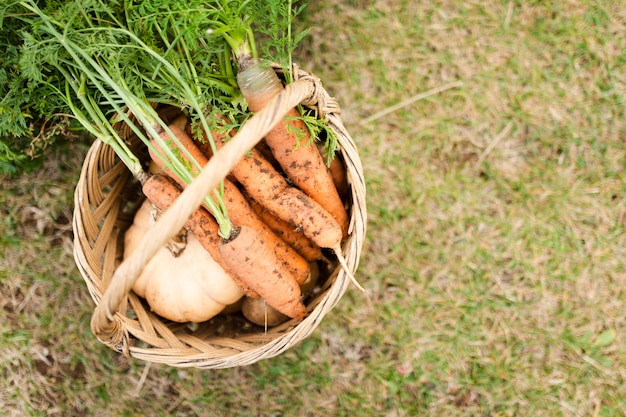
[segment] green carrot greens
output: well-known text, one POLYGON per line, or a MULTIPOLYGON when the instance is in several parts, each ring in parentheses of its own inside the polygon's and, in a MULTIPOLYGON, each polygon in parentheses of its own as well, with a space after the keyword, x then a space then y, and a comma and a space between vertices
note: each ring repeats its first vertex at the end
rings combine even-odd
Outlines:
MULTIPOLYGON (((191 171, 160 137, 163 132, 169 133, 169 140, 177 144, 180 152, 186 152, 153 107, 152 103, 180 101, 201 120, 206 105, 200 96, 195 74, 189 61, 179 56, 189 51, 177 50, 176 54, 150 46, 118 16, 125 16, 112 5, 99 1, 71 2, 53 12, 46 13, 33 1, 24 1, 19 4, 32 13, 32 31, 25 34, 24 51, 22 56, 24 67, 30 62, 42 62, 42 68, 37 68, 29 75, 30 79, 47 85, 63 98, 74 116, 85 129, 113 148, 119 157, 137 178, 143 171, 142 164, 129 148, 115 127, 115 123, 122 121, 151 149, 150 140, 154 140, 163 152, 164 165, 188 184, 193 180, 191 171), (153 95, 146 82, 157 74, 172 87, 153 95), (63 89, 50 83, 43 75, 46 70, 59 74, 63 77, 65 85, 63 89), (154 73, 145 72, 150 67, 154 73)), ((220 198, 206 197, 205 202, 211 209, 220 225, 220 235, 229 237, 232 226, 220 198)))
MULTIPOLYGON (((23 0, 0 6, 0 42, 7 45, 8 60, 0 69, 0 86, 5 94, 0 105, 0 161, 15 163, 22 156, 8 145, 6 138, 24 135, 28 130, 28 117, 38 118, 46 123, 61 115, 110 146, 135 177, 142 178, 146 165, 133 152, 120 132, 119 125, 124 124, 153 152, 152 140, 157 144, 165 166, 186 183, 193 181, 193 176, 201 167, 186 166, 180 155, 186 155, 188 160, 194 161, 172 133, 157 110, 157 106, 173 106, 185 113, 200 138, 207 138, 214 152, 211 135, 201 135, 218 127, 236 128, 250 116, 237 76, 252 65, 266 66, 275 61, 282 67, 283 83, 294 81, 292 51, 307 32, 292 33, 293 19, 304 9, 291 0, 271 0, 264 2, 245 0, 106 0, 49 1, 23 0), (163 135, 179 148, 176 152, 164 143, 163 135), (30 102, 38 111, 32 115, 28 114, 30 102), (9 107, 17 103, 22 112, 9 107)), ((325 132, 327 154, 335 154, 336 138, 314 111, 300 109, 303 120, 311 133, 325 132)), ((216 217, 223 237, 229 237, 232 227, 222 200, 220 189, 204 200, 216 217)))

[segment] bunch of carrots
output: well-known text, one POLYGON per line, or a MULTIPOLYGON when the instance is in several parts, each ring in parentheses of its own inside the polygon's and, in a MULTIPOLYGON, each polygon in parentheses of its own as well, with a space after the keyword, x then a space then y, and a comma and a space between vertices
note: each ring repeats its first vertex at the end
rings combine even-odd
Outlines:
MULTIPOLYGON (((250 115, 261 110, 293 80, 291 53, 304 33, 294 36, 291 32, 292 19, 302 8, 295 8, 292 0, 257 2, 246 0, 164 0, 72 1, 41 9, 35 0, 18 1, 15 15, 29 22, 32 30, 24 35, 24 68, 28 70, 33 85, 39 83, 56 92, 69 112, 89 132, 111 146, 133 175, 142 181, 144 195, 159 209, 165 212, 205 166, 236 133, 250 115), (122 122, 145 144, 157 169, 148 177, 146 163, 134 154, 117 127, 122 122), (281 79, 267 59, 262 58, 253 36, 261 28, 270 48, 283 70, 281 79), (180 117, 167 123, 157 111, 158 107, 179 108, 180 117)), ((328 260, 324 253, 334 253, 342 266, 341 244, 348 234, 349 218, 344 204, 347 184, 343 165, 336 156, 337 140, 316 112, 298 107, 264 137, 263 141, 242 158, 219 187, 204 198, 203 204, 184 224, 249 297, 264 299, 269 306, 288 317, 300 319, 306 315, 302 289, 310 286, 312 263, 328 260)))

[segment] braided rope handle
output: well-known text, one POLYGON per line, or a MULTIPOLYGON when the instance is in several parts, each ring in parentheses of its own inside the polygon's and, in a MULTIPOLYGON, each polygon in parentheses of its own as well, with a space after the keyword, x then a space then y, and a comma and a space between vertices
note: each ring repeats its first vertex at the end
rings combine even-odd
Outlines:
POLYGON ((112 346, 120 343, 123 336, 119 330, 122 323, 116 318, 115 314, 145 266, 168 240, 182 229, 189 216, 199 207, 207 194, 217 187, 233 168, 238 161, 252 148, 279 122, 284 118, 288 111, 301 103, 305 105, 318 102, 319 90, 323 91, 316 77, 305 77, 291 83, 263 109, 255 114, 245 123, 234 137, 207 163, 194 181, 186 187, 179 197, 157 222, 158 227, 150 228, 133 254, 123 261, 116 270, 109 286, 94 311, 91 322, 92 332, 104 343, 112 346))

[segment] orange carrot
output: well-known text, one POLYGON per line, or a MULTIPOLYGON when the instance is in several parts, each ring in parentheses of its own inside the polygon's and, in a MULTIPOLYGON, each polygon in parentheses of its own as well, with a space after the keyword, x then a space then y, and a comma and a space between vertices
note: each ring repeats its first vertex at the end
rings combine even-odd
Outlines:
MULTIPOLYGON (((306 282, 310 274, 310 267, 308 261, 298 254, 296 250, 287 244, 262 221, 254 211, 236 186, 225 178, 224 183, 224 203, 232 223, 236 226, 246 226, 252 228, 262 235, 265 241, 273 247, 280 261, 288 268, 299 283, 306 282)), ((172 132, 198 163, 203 167, 208 161, 195 144, 193 140, 182 130, 175 126, 169 126, 172 132)), ((152 153, 153 160, 164 168, 164 172, 183 187, 185 186, 184 182, 169 170, 165 168, 161 159, 152 153)), ((181 151, 181 157, 185 163, 189 162, 181 151)), ((192 171, 193 175, 198 175, 195 167, 192 171)), ((157 143, 153 142, 154 147, 159 150, 157 143)), ((164 133, 164 140, 167 140, 167 134, 164 133)))
POLYGON ((346 169, 344 165, 338 157, 334 157, 331 161, 330 165, 328 168, 330 172, 334 184, 342 200, 347 198, 349 194, 349 186, 347 180, 346 169))
MULTIPOLYGON (((341 228, 332 216, 314 200, 295 187, 289 186, 285 178, 272 167, 256 150, 252 149, 233 168, 232 173, 246 190, 251 197, 266 207, 279 218, 287 222, 299 230, 313 242, 321 248, 328 248, 333 251, 342 267, 351 280, 359 289, 364 290, 351 273, 342 252, 341 246, 343 235, 341 228)), ((222 141, 216 140, 216 147, 224 146, 222 141)))
MULTIPOLYGON (((260 296, 254 291, 232 271, 222 258, 219 248, 221 243, 221 239, 218 233, 218 225, 215 219, 203 208, 198 208, 185 223, 185 228, 194 235, 202 245, 212 256, 219 265, 223 268, 248 296, 255 297, 260 296)), ((160 210, 165 211, 171 206, 181 193, 179 189, 165 176, 157 174, 150 177, 143 185, 142 190, 147 199, 160 210)))
POLYGON ((277 171, 281 171, 282 169, 280 165, 272 153, 271 149, 270 149, 265 140, 261 140, 255 147, 261 154, 267 160, 268 160, 277 171))
POLYGON ((262 236, 267 243, 273 247, 279 260, 291 273, 299 284, 306 282, 309 278, 310 274, 310 269, 309 262, 277 234, 257 215, 243 195, 235 185, 228 180, 224 180, 225 193, 224 194, 225 204, 232 222, 238 226, 246 226, 255 230, 262 236))
MULTIPOLYGON (((271 149, 274 156, 293 183, 328 211, 340 226, 344 237, 348 232, 348 216, 345 208, 322 157, 315 144, 309 143, 310 139, 308 131, 302 120, 298 119, 299 113, 295 108, 288 113, 289 120, 279 123, 265 138, 267 144, 271 149)), ((249 109, 254 112, 258 111, 265 107, 268 102, 284 90, 281 82, 271 67, 259 63, 248 67, 238 73, 237 80, 240 89, 248 104, 249 109)))
POLYGON ((268 304, 278 311, 292 318, 300 319, 305 317, 307 313, 304 305, 301 300, 301 291, 296 281, 287 269, 282 268, 281 262, 277 262, 276 255, 270 248, 259 233, 248 227, 242 226, 232 239, 222 244, 219 251, 227 265, 239 276, 246 280, 247 284, 257 292, 268 304))
POLYGON ((298 229, 293 227, 287 222, 277 217, 268 209, 250 197, 246 197, 252 208, 257 214, 261 220, 265 222, 275 233, 291 246, 308 261, 311 262, 322 259, 323 255, 321 249, 305 236, 298 229))
MULTIPOLYGON (((233 168, 232 173, 252 198, 264 206, 279 218, 289 223, 292 227, 302 231, 302 233, 320 247, 334 249, 338 248, 343 237, 341 228, 334 218, 314 200, 295 187, 291 187, 280 173, 276 171, 270 163, 262 157, 256 149, 252 149, 233 168)), ((224 145, 224 141, 219 136, 213 135, 217 149, 224 145)))

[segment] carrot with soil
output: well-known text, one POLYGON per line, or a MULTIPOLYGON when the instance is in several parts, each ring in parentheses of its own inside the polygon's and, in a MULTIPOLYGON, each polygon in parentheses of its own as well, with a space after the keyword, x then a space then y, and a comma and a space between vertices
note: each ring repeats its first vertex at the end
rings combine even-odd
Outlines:
MULTIPOLYGON (((322 207, 318 203, 298 189, 289 185, 283 176, 255 149, 251 149, 233 168, 231 172, 243 186, 248 194, 255 200, 271 211, 276 216, 299 230, 319 247, 332 249, 343 268, 358 288, 363 289, 350 272, 341 253, 342 231, 335 219, 322 207)), ((220 135, 212 135, 216 148, 221 148, 225 143, 220 135)))
POLYGON ((261 235, 249 227, 242 226, 232 239, 228 240, 220 246, 220 252, 227 265, 240 277, 263 277, 262 281, 254 279, 253 287, 266 302, 278 311, 292 318, 300 319, 306 317, 306 309, 301 300, 301 289, 288 271, 277 263, 275 254, 271 251, 261 235))
POLYGON ((248 196, 247 199, 250 205, 260 218, 264 222, 278 235, 308 261, 310 262, 322 259, 323 255, 321 249, 309 239, 302 234, 300 230, 287 222, 275 216, 272 212, 252 198, 248 196))
MULTIPOLYGON (((289 223, 292 227, 302 231, 302 233, 320 247, 333 248, 342 240, 342 231, 338 224, 330 214, 311 198, 296 188, 290 186, 285 179, 256 149, 252 149, 233 168, 232 173, 253 199, 268 209, 277 217, 289 223)), ((220 137, 214 136, 215 145, 219 149, 225 143, 220 137)))
MULTIPOLYGON (((248 174, 246 165, 247 160, 245 156, 235 167, 231 173, 235 180, 240 181, 245 180, 247 184, 242 184, 244 188, 244 196, 258 217, 273 231, 308 261, 314 261, 322 259, 323 255, 320 247, 304 234, 301 226, 293 224, 289 215, 278 215, 259 202, 275 197, 269 195, 271 191, 264 193, 256 193, 254 198, 246 188, 254 187, 255 183, 261 185, 266 181, 275 180, 273 187, 276 193, 280 193, 282 189, 288 185, 282 178, 273 161, 268 160, 266 154, 256 147, 249 152, 250 156, 256 157, 262 166, 254 166, 255 171, 248 174)), ((212 130, 210 139, 205 134, 203 143, 213 143, 218 150, 230 135, 216 130, 212 130)), ((225 117, 215 116, 217 120, 225 121, 225 117)), ((205 151, 209 156, 213 153, 204 146, 205 151)), ((234 130, 229 133, 234 135, 234 130)), ((274 205, 270 202, 269 206, 274 205)))
MULTIPOLYGON (((312 198, 331 214, 340 226, 344 237, 348 234, 348 215, 332 177, 321 154, 310 136, 308 130, 303 121, 299 119, 300 114, 297 109, 292 109, 287 115, 284 121, 275 126, 273 130, 265 136, 265 141, 283 170, 295 185, 312 198)), ((282 83, 272 68, 258 61, 237 74, 238 83, 251 111, 257 111, 261 109, 272 99, 283 91, 282 83)))

